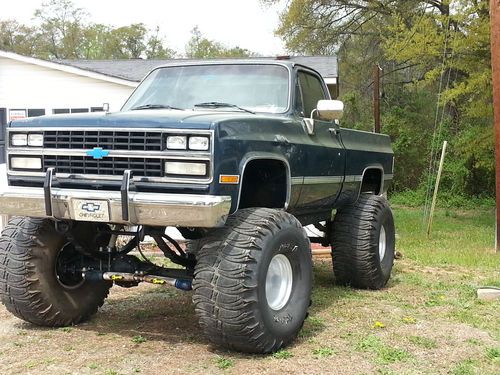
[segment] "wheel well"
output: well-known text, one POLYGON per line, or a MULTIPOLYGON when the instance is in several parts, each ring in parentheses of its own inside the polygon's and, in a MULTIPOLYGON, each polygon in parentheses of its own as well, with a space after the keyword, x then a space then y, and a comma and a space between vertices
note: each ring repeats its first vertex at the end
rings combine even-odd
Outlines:
POLYGON ((267 159, 261 159, 257 160, 252 160, 246 165, 242 180, 241 194, 238 209, 253 207, 282 208, 285 206, 287 198, 287 169, 285 163, 279 160, 267 159))
POLYGON ((360 193, 369 192, 373 192, 377 195, 381 193, 382 187, 382 170, 378 169, 367 169, 364 173, 360 191, 360 193))

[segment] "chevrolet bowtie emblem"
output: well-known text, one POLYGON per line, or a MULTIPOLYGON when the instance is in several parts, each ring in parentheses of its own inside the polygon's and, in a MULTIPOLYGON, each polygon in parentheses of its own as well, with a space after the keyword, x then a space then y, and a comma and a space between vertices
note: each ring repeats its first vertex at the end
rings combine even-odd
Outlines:
POLYGON ((102 159, 107 156, 109 155, 109 151, 105 150, 104 150, 100 147, 95 147, 91 150, 86 151, 86 153, 87 155, 92 157, 95 159, 102 159))
POLYGON ((82 209, 88 212, 93 213, 99 210, 101 206, 100 204, 96 204, 89 202, 90 203, 86 203, 81 206, 82 209))

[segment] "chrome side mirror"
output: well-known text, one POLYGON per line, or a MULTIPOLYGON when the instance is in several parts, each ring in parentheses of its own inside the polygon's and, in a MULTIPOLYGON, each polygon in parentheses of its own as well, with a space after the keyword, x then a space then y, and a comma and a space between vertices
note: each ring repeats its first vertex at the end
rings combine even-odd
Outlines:
POLYGON ((311 113, 310 118, 303 118, 303 125, 306 131, 310 135, 314 135, 315 125, 314 121, 314 117, 315 113, 319 120, 330 121, 334 121, 338 126, 340 117, 342 117, 344 109, 344 105, 342 101, 336 100, 319 100, 315 109, 311 113))
POLYGON ((342 101, 336 100, 319 100, 316 109, 312 111, 311 116, 312 119, 315 111, 316 111, 319 119, 329 121, 335 120, 339 120, 343 115, 344 109, 344 105, 342 101))

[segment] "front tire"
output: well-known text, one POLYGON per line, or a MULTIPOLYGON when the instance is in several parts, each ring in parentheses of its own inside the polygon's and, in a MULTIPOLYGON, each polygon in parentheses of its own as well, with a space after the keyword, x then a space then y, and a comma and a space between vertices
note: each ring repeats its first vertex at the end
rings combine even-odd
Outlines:
POLYGON ((384 197, 370 194, 362 194, 356 203, 339 210, 334 218, 332 232, 332 254, 333 266, 336 282, 342 285, 350 285, 357 288, 366 289, 382 289, 389 280, 394 260, 395 244, 395 230, 392 212, 387 201, 384 197))
POLYGON ((225 227, 212 233, 197 254, 197 262, 193 285, 195 310, 201 326, 210 340, 216 344, 240 351, 251 353, 266 353, 273 352, 291 343, 296 337, 303 324, 310 302, 312 282, 312 263, 309 239, 297 219, 284 211, 264 208, 250 208, 238 211, 229 217, 225 227))
POLYGON ((55 230, 54 224, 51 220, 20 217, 16 217, 11 219, 5 228, 0 239, 0 294, 2 302, 10 312, 19 318, 40 326, 65 326, 79 323, 89 318, 102 305, 111 285, 107 282, 97 282, 91 283, 78 277, 78 273, 73 272, 61 272, 61 267, 70 262, 78 256, 62 235, 55 230))

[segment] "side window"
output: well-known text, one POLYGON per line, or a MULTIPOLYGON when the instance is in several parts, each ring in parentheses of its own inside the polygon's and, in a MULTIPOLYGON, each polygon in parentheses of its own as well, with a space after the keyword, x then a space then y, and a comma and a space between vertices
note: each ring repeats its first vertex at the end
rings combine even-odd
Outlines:
POLYGON ((320 80, 316 76, 302 71, 298 71, 298 78, 302 93, 302 100, 304 111, 304 116, 309 117, 311 113, 316 107, 318 101, 323 99, 327 99, 323 86, 320 80))
POLYGON ((304 108, 302 100, 302 94, 299 83, 297 81, 296 85, 295 94, 295 107, 296 111, 301 115, 299 116, 305 117, 305 115, 304 108))

